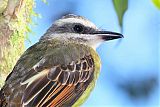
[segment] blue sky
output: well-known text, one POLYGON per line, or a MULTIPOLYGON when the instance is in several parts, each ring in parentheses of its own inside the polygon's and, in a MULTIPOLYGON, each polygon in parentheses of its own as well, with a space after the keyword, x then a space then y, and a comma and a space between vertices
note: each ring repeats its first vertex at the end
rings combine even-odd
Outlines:
MULTIPOLYGON (((97 107, 97 106, 122 107, 157 107, 159 104, 159 76, 158 61, 160 60, 158 56, 158 52, 160 31, 160 11, 152 4, 151 0, 129 0, 129 6, 127 11, 124 16, 123 25, 124 23, 123 32, 124 38, 120 43, 118 40, 107 42, 101 45, 97 50, 98 53, 101 58, 102 64, 101 72, 95 88, 88 100, 84 103, 83 107, 97 107), (131 87, 135 86, 137 91, 135 92, 139 92, 138 97, 132 96, 126 91, 126 87, 131 85, 131 87), (152 88, 147 95, 142 93, 146 91, 141 89, 143 88, 139 88, 145 84, 152 88)), ((31 42, 30 44, 27 40, 25 44, 27 48, 32 45, 39 40, 39 39, 58 16, 67 12, 77 14, 83 16, 87 18, 96 24, 99 28, 111 31, 121 32, 119 27, 117 17, 111 0, 83 0, 79 1, 73 0, 49 0, 47 5, 40 1, 41 0, 36 0, 35 12, 41 14, 41 18, 37 18, 33 17, 33 21, 38 24, 35 26, 30 26, 34 34, 29 34, 31 42)))

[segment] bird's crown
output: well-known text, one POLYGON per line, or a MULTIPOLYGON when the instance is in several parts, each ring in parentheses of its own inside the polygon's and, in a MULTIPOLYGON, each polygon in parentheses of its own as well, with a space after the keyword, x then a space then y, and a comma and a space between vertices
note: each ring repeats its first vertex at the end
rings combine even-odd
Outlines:
MULTIPOLYGON (((72 14, 69 14, 62 17, 62 18, 56 21, 55 21, 54 25, 59 26, 63 26, 71 24, 69 25, 80 24, 82 25, 90 28, 97 29, 96 25, 92 23, 92 22, 85 18, 81 16, 72 14)), ((69 27, 71 26, 67 26, 69 27)))
POLYGON ((70 18, 74 18, 85 19, 83 17, 78 15, 72 14, 68 14, 63 16, 62 15, 62 19, 70 18))
POLYGON ((97 44, 101 43, 101 42, 110 40, 120 38, 123 36, 121 34, 107 31, 102 31, 96 27, 96 25, 92 23, 92 22, 85 18, 84 17, 72 14, 69 14, 62 17, 62 18, 54 22, 54 23, 41 38, 40 40, 42 40, 55 39, 63 42, 64 41, 77 43, 81 43, 86 44, 92 47, 96 47, 98 46, 97 44))

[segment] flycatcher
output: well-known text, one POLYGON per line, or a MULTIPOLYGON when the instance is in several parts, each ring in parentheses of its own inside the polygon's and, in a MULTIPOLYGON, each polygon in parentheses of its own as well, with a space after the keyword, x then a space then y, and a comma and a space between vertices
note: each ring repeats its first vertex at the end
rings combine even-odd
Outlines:
POLYGON ((96 81, 99 74, 101 62, 99 57, 96 51, 96 47, 102 42, 120 38, 123 38, 122 34, 107 31, 103 31, 97 28, 93 23, 86 19, 80 16, 69 14, 56 21, 55 22, 40 39, 40 41, 35 44, 25 51, 24 53, 17 62, 13 70, 6 79, 5 84, 2 88, 0 92, 0 107, 64 107, 68 107, 73 106, 77 107, 81 105, 87 98, 94 87, 96 81))

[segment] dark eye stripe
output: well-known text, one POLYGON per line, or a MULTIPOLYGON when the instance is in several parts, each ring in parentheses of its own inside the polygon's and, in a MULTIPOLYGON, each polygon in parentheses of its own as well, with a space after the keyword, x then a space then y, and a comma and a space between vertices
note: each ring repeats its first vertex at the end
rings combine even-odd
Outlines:
POLYGON ((73 29, 76 33, 82 33, 84 30, 84 26, 80 25, 78 25, 78 24, 74 26, 73 29))

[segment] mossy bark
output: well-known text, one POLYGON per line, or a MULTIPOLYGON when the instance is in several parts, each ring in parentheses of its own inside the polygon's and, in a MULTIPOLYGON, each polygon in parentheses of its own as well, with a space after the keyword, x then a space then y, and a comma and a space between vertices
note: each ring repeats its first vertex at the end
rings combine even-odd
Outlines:
POLYGON ((0 0, 0 87, 2 86, 4 82, 6 77, 12 70, 16 62, 19 57, 24 51, 24 42, 28 32, 30 31, 28 25, 31 21, 31 15, 33 12, 34 0, 0 0))

